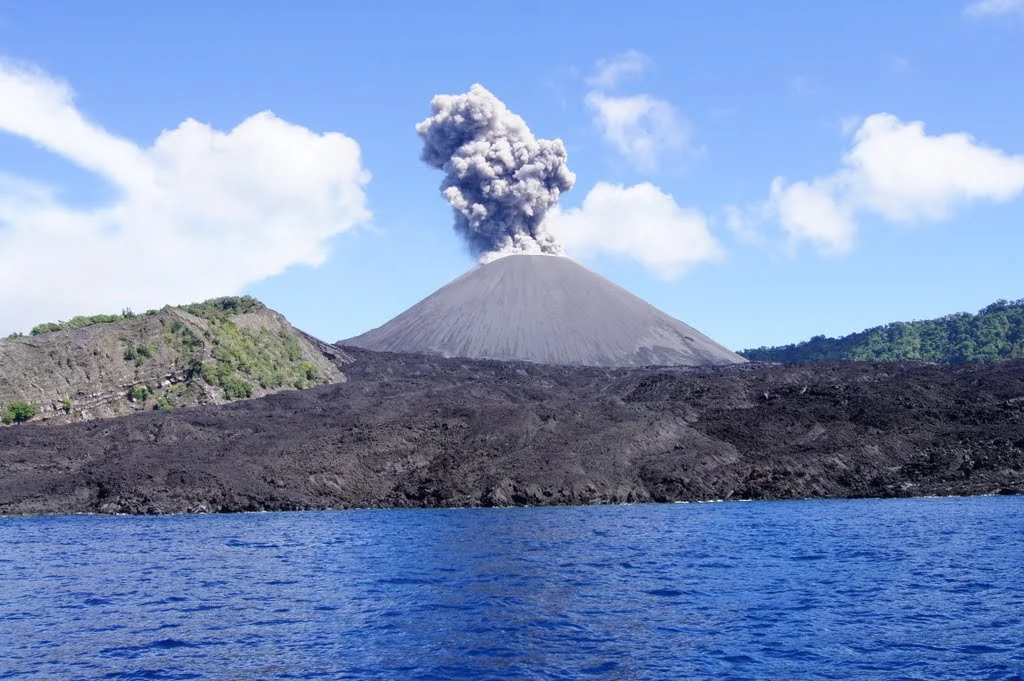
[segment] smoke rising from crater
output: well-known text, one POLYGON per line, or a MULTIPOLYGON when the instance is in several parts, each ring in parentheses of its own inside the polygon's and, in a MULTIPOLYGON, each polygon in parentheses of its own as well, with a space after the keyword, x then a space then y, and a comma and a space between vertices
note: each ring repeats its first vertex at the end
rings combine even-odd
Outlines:
POLYGON ((442 193, 454 209, 456 230, 465 237, 471 250, 484 258, 516 252, 561 254, 562 248, 544 226, 544 215, 557 201, 561 193, 574 187, 575 175, 568 169, 566 151, 562 140, 536 140, 522 118, 508 110, 504 103, 481 85, 475 83, 467 94, 437 95, 431 102, 432 115, 417 125, 416 130, 424 144, 421 160, 446 173, 441 186, 442 193))

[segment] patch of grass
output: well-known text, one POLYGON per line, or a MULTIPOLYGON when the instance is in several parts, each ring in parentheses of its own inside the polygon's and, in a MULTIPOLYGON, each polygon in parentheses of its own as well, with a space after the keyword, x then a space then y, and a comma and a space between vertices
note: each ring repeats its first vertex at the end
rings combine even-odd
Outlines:
POLYGON ((68 396, 63 396, 60 400, 60 407, 62 411, 69 415, 73 412, 74 408, 74 404, 72 399, 68 396))

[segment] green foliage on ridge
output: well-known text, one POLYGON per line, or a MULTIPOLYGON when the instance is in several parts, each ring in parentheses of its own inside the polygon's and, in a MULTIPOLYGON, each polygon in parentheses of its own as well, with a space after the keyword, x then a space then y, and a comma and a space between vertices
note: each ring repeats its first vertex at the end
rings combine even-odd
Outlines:
MULTIPOLYGON (((211 299, 203 302, 179 306, 176 308, 204 319, 211 320, 218 320, 241 314, 262 311, 265 307, 259 300, 247 295, 211 299)), ((87 316, 76 316, 67 321, 50 322, 39 324, 32 328, 30 334, 34 336, 55 331, 73 331, 97 324, 128 321, 138 316, 130 309, 124 309, 121 314, 102 314, 87 316)), ((149 310, 144 315, 149 316, 157 314, 159 310, 149 310)), ((7 338, 16 337, 21 334, 13 334, 7 338)))
POLYGON ((797 344, 744 350, 738 353, 750 360, 789 363, 801 363, 844 360, 879 361, 924 361, 947 364, 981 363, 1024 357, 1024 299, 1014 301, 999 300, 974 314, 958 313, 931 320, 907 322, 895 322, 838 338, 831 338, 821 335, 797 344))

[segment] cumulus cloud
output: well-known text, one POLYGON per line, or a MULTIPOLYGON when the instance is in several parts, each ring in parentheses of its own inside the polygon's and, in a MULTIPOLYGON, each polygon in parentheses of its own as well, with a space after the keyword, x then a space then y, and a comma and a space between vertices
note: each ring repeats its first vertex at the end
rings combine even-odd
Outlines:
POLYGON ((857 131, 839 169, 829 176, 809 181, 790 182, 783 177, 773 180, 768 207, 794 242, 809 241, 820 251, 833 253, 850 250, 856 231, 856 215, 865 213, 879 215, 893 222, 911 223, 947 219, 959 207, 981 200, 998 202, 1010 200, 1024 192, 1024 156, 1014 156, 982 144, 966 133, 928 135, 921 121, 905 123, 891 114, 881 113, 867 117, 857 131))
POLYGON ((968 16, 977 17, 1013 14, 1020 14, 1024 15, 1024 0, 974 0, 966 5, 964 11, 968 16))
POLYGON ((585 104, 592 113, 594 123, 607 143, 640 170, 650 172, 656 170, 662 155, 667 152, 687 148, 691 139, 691 126, 670 103, 646 93, 630 95, 612 94, 608 92, 629 76, 640 75, 651 65, 650 59, 639 52, 631 51, 619 56, 597 62, 595 74, 587 81, 592 88, 585 97, 585 104))
POLYGON ((677 278, 698 263, 721 259, 723 250, 710 231, 706 217, 698 211, 679 206, 673 197, 652 184, 643 183, 628 187, 599 181, 590 191, 579 208, 564 210, 556 207, 548 216, 548 226, 571 256, 585 257, 601 252, 635 259, 656 275, 665 279, 677 278))
POLYGON ((103 205, 84 208, 63 204, 55 188, 0 173, 0 330, 24 329, 33 323, 80 314, 147 308, 239 292, 248 285, 299 264, 318 265, 326 259, 330 238, 370 218, 363 189, 370 177, 361 165, 360 148, 354 140, 336 132, 319 134, 265 112, 255 114, 226 133, 191 119, 161 133, 148 148, 117 136, 85 118, 75 105, 71 88, 39 71, 0 63, 0 131, 21 137, 104 179, 117 191, 117 198, 103 205))

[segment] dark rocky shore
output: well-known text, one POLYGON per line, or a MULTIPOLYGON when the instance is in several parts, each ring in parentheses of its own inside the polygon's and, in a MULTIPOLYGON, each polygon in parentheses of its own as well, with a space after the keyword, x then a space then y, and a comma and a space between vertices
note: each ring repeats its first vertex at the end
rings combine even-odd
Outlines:
POLYGON ((1024 492, 1024 361, 957 367, 916 364, 835 363, 795 366, 749 364, 713 370, 564 368, 527 364, 441 359, 353 350, 348 382, 225 405, 136 414, 122 418, 52 427, 28 425, 0 429, 0 514, 209 512, 369 507, 500 506, 708 500, 963 495, 1024 492))

